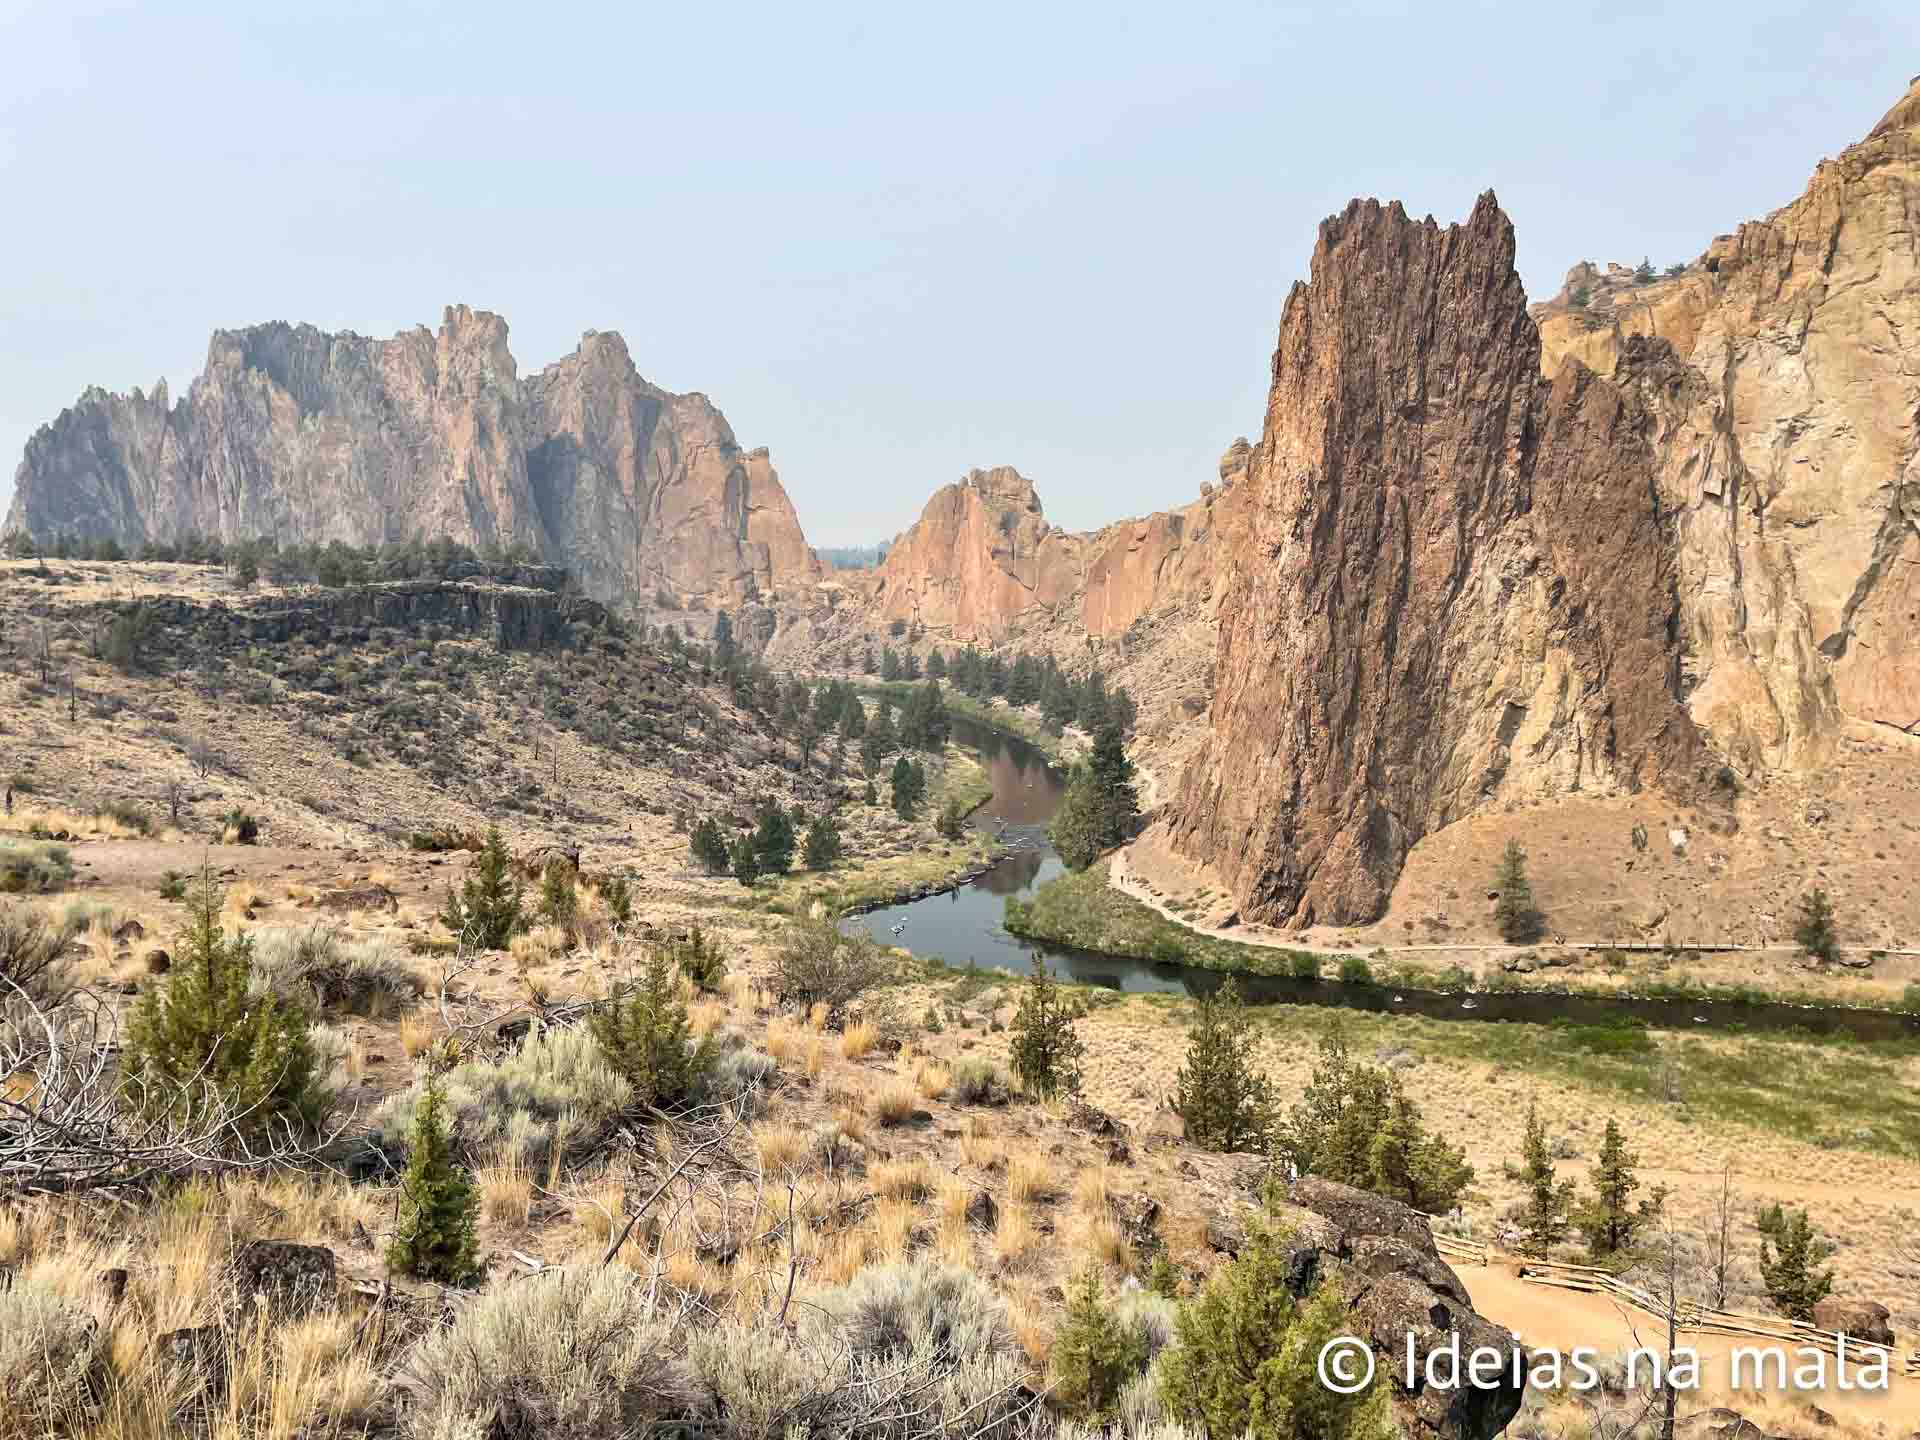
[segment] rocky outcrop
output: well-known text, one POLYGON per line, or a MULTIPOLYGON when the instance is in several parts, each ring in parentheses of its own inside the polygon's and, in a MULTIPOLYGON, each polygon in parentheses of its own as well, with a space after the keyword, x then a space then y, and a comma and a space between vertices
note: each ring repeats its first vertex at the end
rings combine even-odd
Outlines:
POLYGON ((588 332, 573 355, 522 381, 500 316, 454 305, 435 334, 419 327, 384 341, 279 323, 214 334, 205 370, 182 401, 171 404, 165 384, 124 396, 93 389, 30 439, 18 471, 8 530, 112 538, 125 545, 197 532, 232 540, 268 536, 286 544, 447 538, 478 547, 527 545, 548 562, 568 565, 599 599, 653 598, 658 590, 727 604, 814 582, 823 574, 764 450, 742 452, 724 418, 702 394, 672 395, 642 379, 617 334, 588 332))
POLYGON ((1570 288, 1537 310, 1549 375, 1572 358, 1638 391, 1658 416, 1656 483, 1661 502, 1676 518, 1685 686, 1691 715, 1739 766, 1808 768, 1823 762, 1847 718, 1912 729, 1920 719, 1920 365, 1911 338, 1920 324, 1920 86, 1920 79, 1864 140, 1817 168, 1803 196, 1779 211, 1719 238, 1679 275, 1648 286, 1593 284, 1584 310, 1567 304, 1570 288), (1681 381, 1647 359, 1669 347, 1686 364, 1681 381))
POLYGON ((1464 225, 1444 228, 1359 200, 1321 227, 1309 284, 1294 287, 1281 321, 1265 428, 1245 482, 1248 521, 1234 535, 1221 610, 1210 738, 1186 770, 1172 810, 1173 843, 1225 879, 1243 918, 1269 923, 1358 922, 1380 915, 1409 847, 1424 834, 1495 800, 1626 789, 1692 774, 1698 742, 1679 695, 1675 549, 1654 500, 1653 417, 1638 398, 1569 363, 1551 384, 1541 379, 1539 343, 1513 263, 1513 230, 1489 193, 1464 225))

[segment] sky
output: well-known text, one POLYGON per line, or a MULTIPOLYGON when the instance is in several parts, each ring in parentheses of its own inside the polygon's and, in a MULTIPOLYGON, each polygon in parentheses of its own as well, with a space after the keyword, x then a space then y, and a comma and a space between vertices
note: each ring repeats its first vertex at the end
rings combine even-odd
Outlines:
POLYGON ((977 466, 1012 464, 1035 481, 1052 521, 1076 530, 1192 500, 1235 435, 1258 435, 1280 306, 1307 266, 1318 222, 1357 195, 1401 200, 1410 213, 1457 221, 1490 186, 1514 221, 1528 293, 1550 295, 1577 260, 1671 263, 1798 195, 1816 162, 1862 137, 1920 70, 1920 7, 1907 0, 1718 6, 1479 4, 1238 4, 680 5, 308 0, 301 4, 0 0, 0 506, 27 437, 93 383, 121 391, 165 377, 177 398, 202 365, 210 331, 280 318, 385 337, 463 302, 505 315, 522 375, 570 352, 585 329, 619 330, 650 381, 712 396, 746 448, 765 444, 815 544, 870 544, 909 525, 933 490, 977 466))

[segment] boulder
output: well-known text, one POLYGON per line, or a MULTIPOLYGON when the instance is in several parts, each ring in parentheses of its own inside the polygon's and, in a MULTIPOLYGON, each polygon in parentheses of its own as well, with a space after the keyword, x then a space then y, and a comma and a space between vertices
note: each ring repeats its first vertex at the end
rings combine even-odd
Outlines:
POLYGON ((1816 1303, 1813 1320, 1818 1327, 1878 1345, 1891 1346, 1895 1344, 1895 1336, 1890 1327, 1890 1311, 1882 1304, 1861 1298, 1829 1296, 1816 1303))
POLYGON ((275 1319, 301 1314, 331 1304, 337 1291, 337 1267, 333 1252, 323 1247, 276 1240, 253 1240, 238 1247, 228 1269, 226 1299, 229 1313, 241 1312, 250 1307, 265 1309, 275 1319))

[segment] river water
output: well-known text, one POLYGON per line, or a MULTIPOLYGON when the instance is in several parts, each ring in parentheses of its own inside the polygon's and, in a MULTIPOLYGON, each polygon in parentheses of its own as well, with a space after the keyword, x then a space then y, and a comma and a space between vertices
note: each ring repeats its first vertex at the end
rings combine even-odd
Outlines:
MULTIPOLYGON (((998 835, 1012 853, 976 881, 945 894, 876 910, 850 920, 883 941, 960 968, 971 965, 1026 974, 1037 952, 1058 979, 1130 992, 1209 994, 1227 978, 1223 971, 1099 954, 1022 939, 1006 932, 1003 923, 1006 898, 1024 898, 1065 870, 1046 838, 1046 826, 1064 795, 1065 779, 1032 744, 955 716, 952 737, 986 765, 995 792, 969 823, 998 835)), ((1741 1029, 1758 1032, 1801 1030, 1877 1041, 1920 1035, 1920 1018, 1873 1010, 1503 992, 1464 995, 1279 977, 1236 975, 1235 980, 1248 1003, 1302 1004, 1461 1021, 1518 1021, 1537 1024, 1612 1025, 1637 1023, 1660 1029, 1741 1029)))

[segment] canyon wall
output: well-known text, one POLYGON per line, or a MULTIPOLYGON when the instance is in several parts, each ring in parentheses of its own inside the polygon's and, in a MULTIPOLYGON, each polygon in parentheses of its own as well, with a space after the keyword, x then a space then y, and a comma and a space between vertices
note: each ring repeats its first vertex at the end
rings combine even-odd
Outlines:
POLYGON ((1265 427, 1246 482, 1249 520, 1234 545, 1221 604, 1211 733, 1181 779, 1169 822, 1175 848, 1214 868, 1248 920, 1301 923, 1369 920, 1383 909, 1408 850, 1422 835, 1493 800, 1689 780, 1699 743, 1681 702, 1672 631, 1678 606, 1675 553, 1653 498, 1652 418, 1636 399, 1570 363, 1551 385, 1541 378, 1539 342, 1513 262, 1513 230, 1489 193, 1465 224, 1446 228, 1359 200, 1321 227, 1309 282, 1295 287, 1283 310, 1265 427))
POLYGON ((361 544, 444 537, 476 546, 527 544, 545 560, 570 566, 590 593, 604 600, 673 596, 731 603, 817 582, 822 572, 764 450, 742 452, 722 414, 701 394, 673 395, 642 379, 618 334, 588 332, 574 354, 523 380, 509 349, 507 325, 498 315, 455 305, 436 334, 419 327, 384 341, 279 323, 214 334, 205 369, 182 400, 171 405, 165 385, 121 396, 93 388, 28 441, 5 527, 39 536, 111 537, 125 546, 197 532, 232 540, 272 537, 284 544, 343 542, 361 544))

